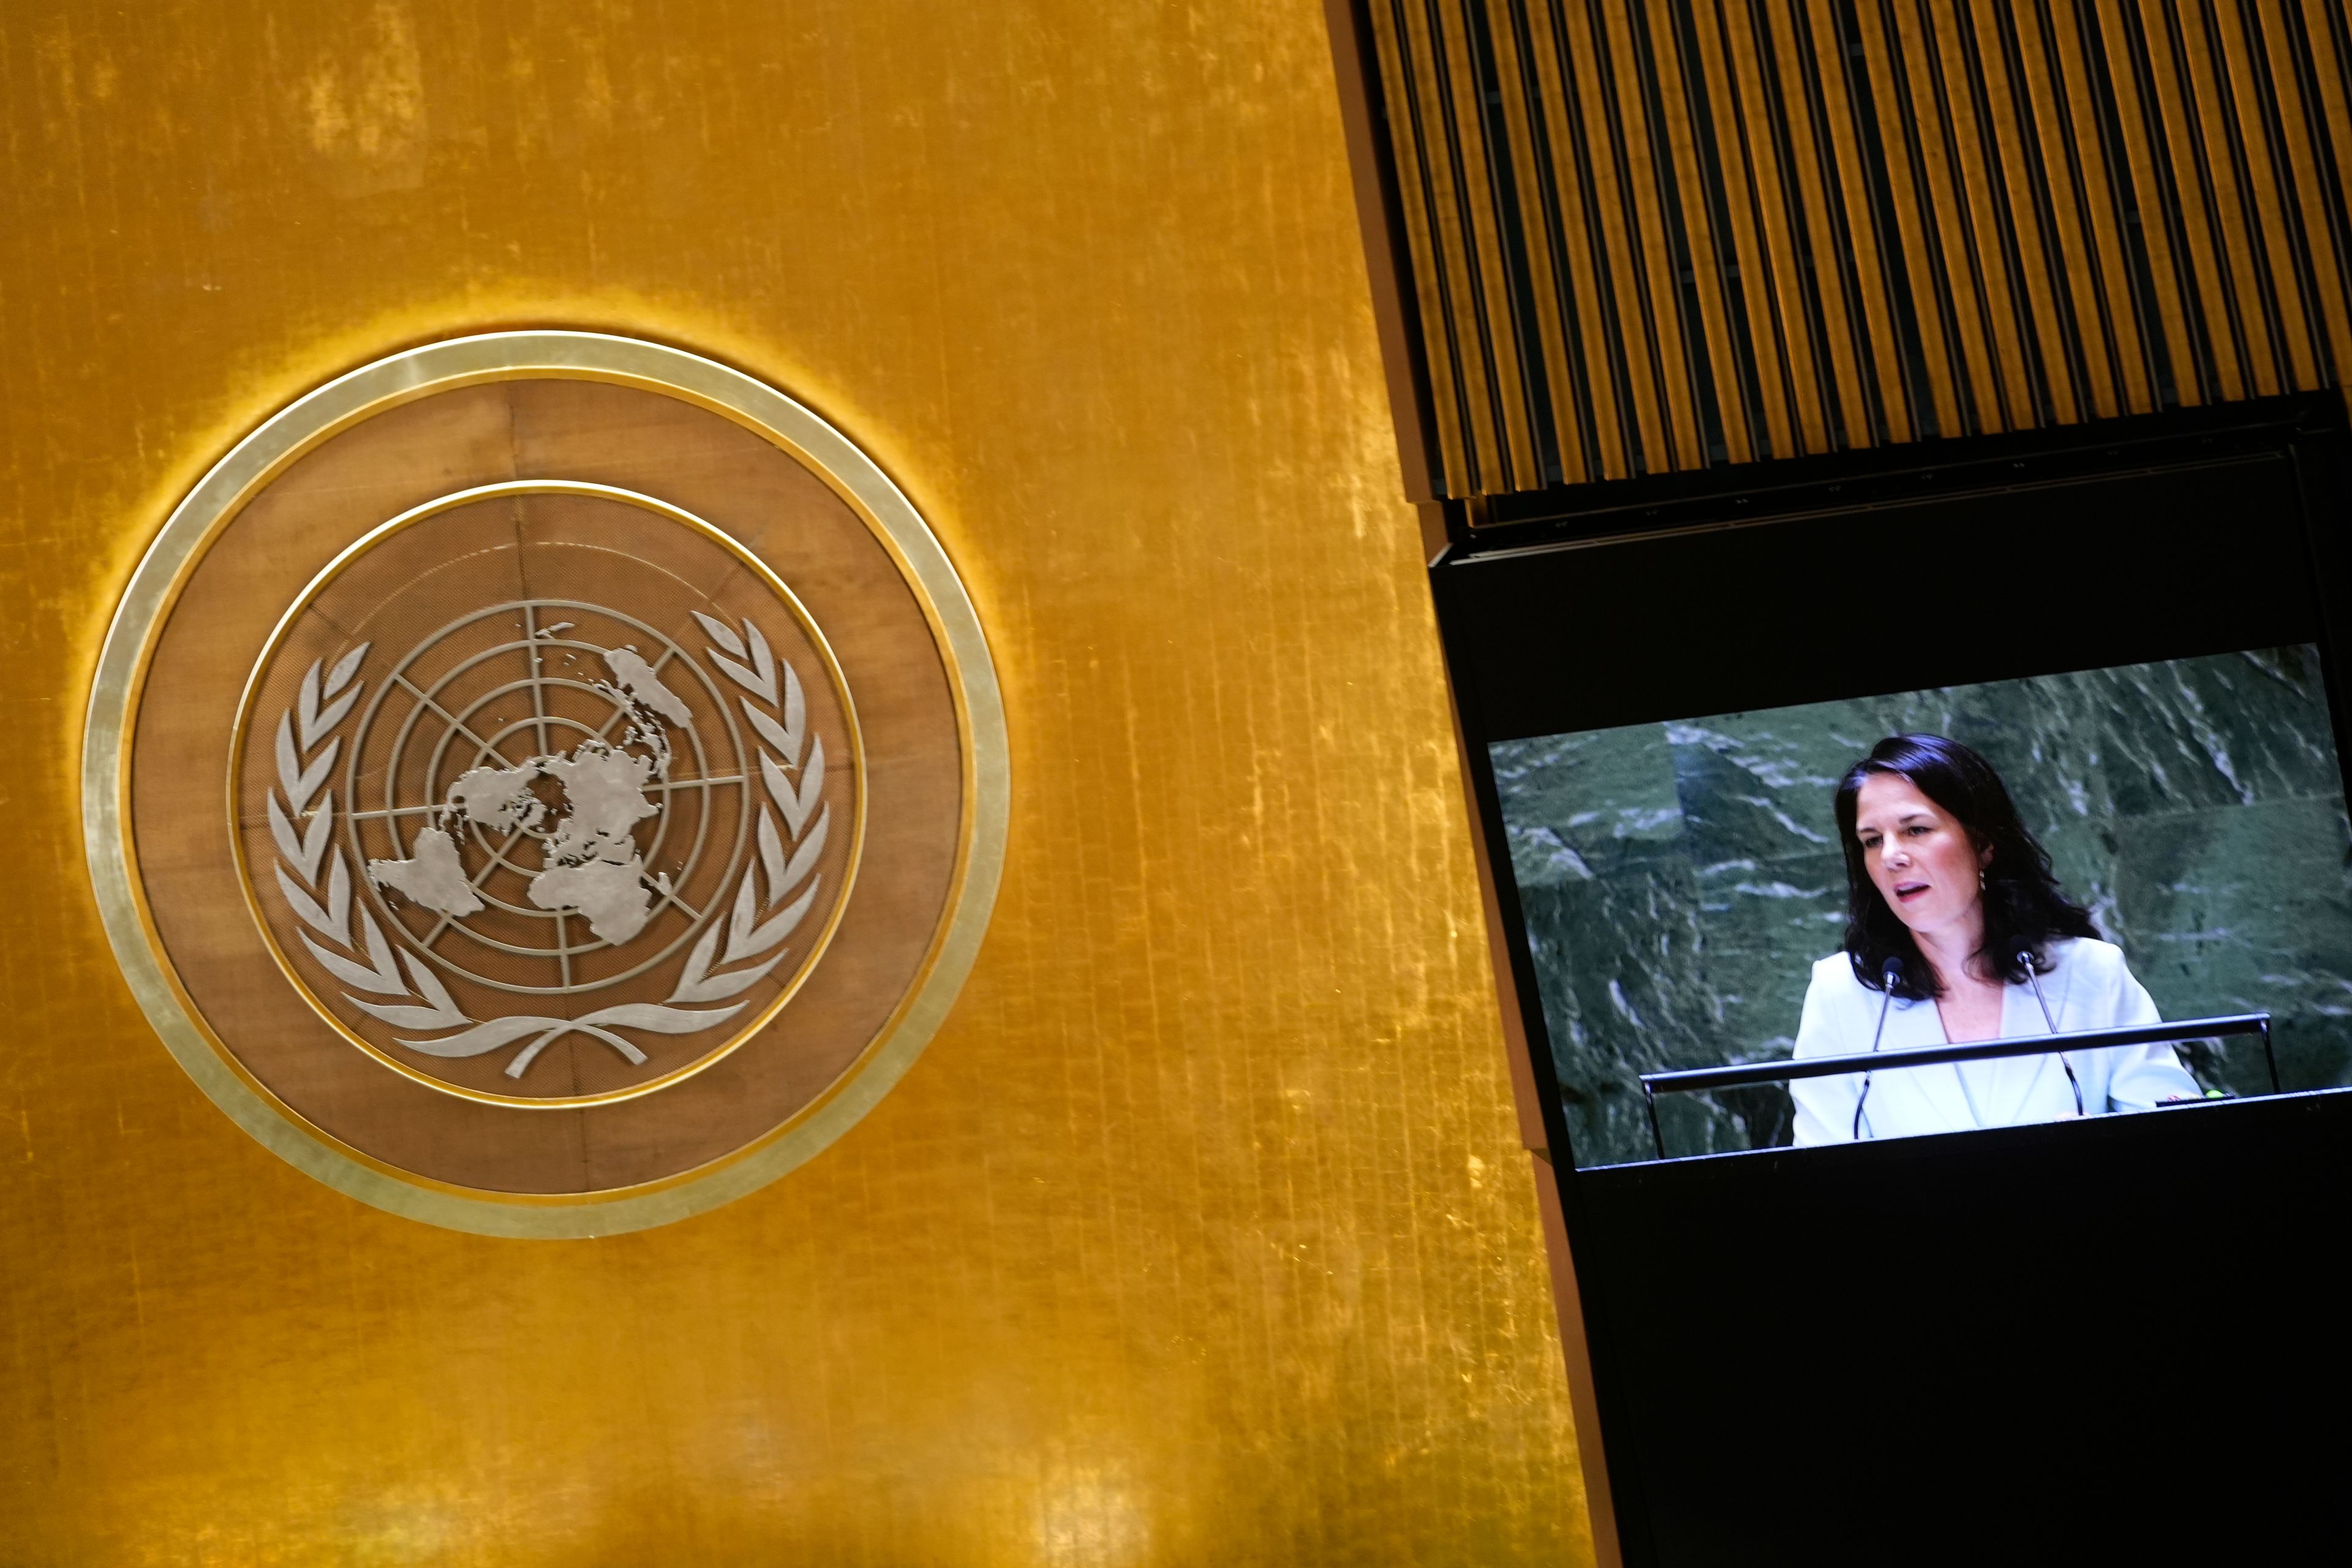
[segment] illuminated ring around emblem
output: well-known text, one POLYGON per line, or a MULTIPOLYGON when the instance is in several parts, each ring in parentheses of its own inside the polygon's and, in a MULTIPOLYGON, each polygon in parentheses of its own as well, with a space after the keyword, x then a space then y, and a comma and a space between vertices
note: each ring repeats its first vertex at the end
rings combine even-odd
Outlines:
MULTIPOLYGON (((761 560, 722 531, 682 509, 634 491, 577 481, 530 479, 474 487, 430 500, 375 527, 340 552, 321 569, 280 616, 247 679, 231 740, 227 790, 231 849, 248 909, 277 966, 313 1011, 347 1041, 402 1076, 437 1091, 474 1101, 533 1110, 561 1110, 634 1100, 684 1080, 720 1061, 773 1021, 814 971, 848 909, 861 857, 866 819, 866 764, 851 692, 831 647, 797 596, 761 560), (815 648, 841 709, 849 741, 854 787, 849 851, 824 925, 779 993, 721 1044, 667 1073, 603 1094, 572 1096, 507 1095, 463 1087, 423 1071, 361 1036, 322 1001, 278 941, 264 912, 236 819, 237 783, 257 696, 281 643, 317 598, 357 560, 395 535, 430 518, 487 500, 530 494, 575 495, 636 507, 693 530, 727 551, 786 608, 815 648)), ((363 876, 356 881, 391 921, 391 939, 452 973, 521 997, 549 993, 490 982, 444 960, 418 942, 363 876)), ((356 799, 357 737, 393 689, 391 677, 374 679, 374 694, 363 707, 344 765, 346 828, 356 799)), ((602 984, 621 983, 661 963, 687 945, 719 912, 715 899, 709 912, 649 958, 602 984)), ((679 654, 710 690, 740 763, 750 754, 724 695, 682 647, 679 654)), ((740 873, 749 855, 750 813, 740 815, 726 883, 740 873)), ((443 628, 400 656, 394 672, 450 629, 443 628)), ((620 620, 621 613, 579 600, 578 605, 620 620)), ((495 606, 462 618, 460 625, 499 611, 495 606)))
POLYGON ((173 509, 124 587, 95 668, 81 756, 83 837, 99 912, 132 993, 168 1049, 210 1099, 265 1147, 313 1178, 383 1210, 463 1232, 510 1237, 583 1237, 641 1230, 703 1213, 757 1190, 805 1163, 853 1127, 906 1073, 942 1023, 976 958, 1002 876, 1010 805, 1009 751, 1002 694, 979 616, 949 557, 906 495, 860 448, 814 413, 764 384, 710 359, 640 340, 572 331, 487 333, 424 346, 370 363, 318 387, 272 415, 219 460, 173 509), (338 433, 405 403, 469 385, 533 378, 594 380, 667 395, 730 419, 799 462, 848 507, 891 558, 929 626, 948 679, 961 747, 961 818, 947 905, 917 977, 850 1070, 769 1133, 708 1164, 644 1185, 577 1194, 515 1194, 444 1183, 392 1166, 323 1132, 270 1093, 217 1041, 181 990, 154 932, 128 829, 130 770, 137 712, 157 636, 206 548, 253 497, 303 455, 338 433))

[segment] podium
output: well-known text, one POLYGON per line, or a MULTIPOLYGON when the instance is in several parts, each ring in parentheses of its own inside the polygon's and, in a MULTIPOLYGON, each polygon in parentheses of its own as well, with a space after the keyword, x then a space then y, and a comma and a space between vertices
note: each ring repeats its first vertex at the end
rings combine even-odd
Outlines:
POLYGON ((1657 1094, 1744 1087, 1812 1078, 1972 1061, 2044 1055, 2257 1034, 2261 1037, 2273 1093, 2281 1092, 2269 1011, 2146 1025, 1936 1046, 1645 1073, 1640 1076, 1657 1159, 1666 1159, 1656 1106, 1657 1094))

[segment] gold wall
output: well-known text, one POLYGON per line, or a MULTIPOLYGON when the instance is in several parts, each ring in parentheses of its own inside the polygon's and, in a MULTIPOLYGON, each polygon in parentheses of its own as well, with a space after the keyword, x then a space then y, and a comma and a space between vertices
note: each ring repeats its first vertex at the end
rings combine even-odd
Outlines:
POLYGON ((1402 501, 1321 10, 1315 3, 908 5, 864 0, 73 5, 8 0, 0 27, 0 720, 11 749, 0 795, 11 851, 0 916, 0 1563, 1522 1563, 1591 1555, 1529 1163, 1518 1149, 1413 512, 1402 501), (997 921, 958 1011, 899 1090, 814 1163, 734 1206, 666 1229, 590 1243, 493 1242, 386 1216, 309 1181, 233 1128, 173 1065, 121 984, 93 910, 78 832, 77 729, 104 618, 164 510, 233 440, 287 398, 362 361, 436 336, 523 324, 648 334, 728 360, 800 395, 866 444, 922 506, 975 591, 1007 690, 1017 793, 997 921))

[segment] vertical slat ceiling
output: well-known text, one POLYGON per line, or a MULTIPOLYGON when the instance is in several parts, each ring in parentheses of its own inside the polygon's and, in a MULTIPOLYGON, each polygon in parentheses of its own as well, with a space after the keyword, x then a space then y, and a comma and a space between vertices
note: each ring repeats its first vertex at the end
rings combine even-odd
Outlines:
POLYGON ((2342 0, 1364 0, 1373 26, 1444 495, 1486 495, 1944 436, 2019 429, 2336 384, 2351 370, 2352 26, 2342 0))

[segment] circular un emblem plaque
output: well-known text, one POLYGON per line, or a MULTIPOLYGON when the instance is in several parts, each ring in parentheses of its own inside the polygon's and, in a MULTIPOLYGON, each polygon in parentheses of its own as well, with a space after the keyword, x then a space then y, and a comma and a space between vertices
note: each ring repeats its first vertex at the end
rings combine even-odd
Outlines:
POLYGON ((952 566, 901 493, 840 434, 777 392, 716 363, 650 343, 593 334, 531 331, 441 342, 361 369, 291 405, 233 450, 173 513, 128 589, 103 653, 89 722, 84 792, 93 876, 116 950, 147 1014, 198 1084, 246 1128, 302 1169, 378 1206, 461 1229, 526 1237, 604 1234, 682 1218, 771 1181, 840 1134, 906 1070, 968 971, 995 889, 1007 805, 1003 719, 984 640, 952 566))

